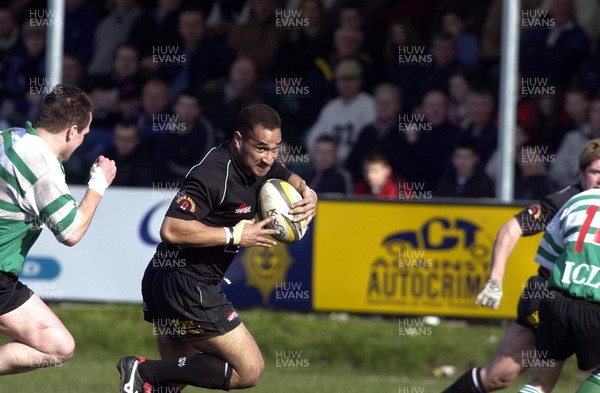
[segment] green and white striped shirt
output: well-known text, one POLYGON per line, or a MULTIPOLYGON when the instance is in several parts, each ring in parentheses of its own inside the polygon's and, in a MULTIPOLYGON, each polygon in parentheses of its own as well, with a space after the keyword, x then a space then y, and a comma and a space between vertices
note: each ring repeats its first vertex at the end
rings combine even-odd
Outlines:
POLYGON ((11 128, 1 132, 0 153, 0 271, 19 275, 26 256, 41 232, 43 226, 49 227, 59 242, 66 240, 75 232, 81 219, 74 199, 70 194, 65 178, 63 166, 28 121, 25 128, 11 128))
POLYGON ((575 297, 584 299, 594 302, 600 303, 600 215, 597 211, 600 207, 600 189, 591 189, 573 196, 557 213, 548 226, 539 246, 535 260, 541 265, 551 270, 551 275, 548 281, 549 287, 554 287, 575 297))

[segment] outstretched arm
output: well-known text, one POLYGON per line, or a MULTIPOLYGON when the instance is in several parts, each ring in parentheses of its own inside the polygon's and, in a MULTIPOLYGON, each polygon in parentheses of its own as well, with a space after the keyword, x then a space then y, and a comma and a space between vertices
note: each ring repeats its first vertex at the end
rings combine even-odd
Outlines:
POLYGON ((506 266, 508 259, 514 250, 518 242, 519 238, 523 235, 523 231, 516 218, 514 217, 502 225, 498 232, 492 252, 491 270, 489 278, 485 286, 476 298, 475 303, 484 306, 498 309, 502 296, 502 282, 506 266))

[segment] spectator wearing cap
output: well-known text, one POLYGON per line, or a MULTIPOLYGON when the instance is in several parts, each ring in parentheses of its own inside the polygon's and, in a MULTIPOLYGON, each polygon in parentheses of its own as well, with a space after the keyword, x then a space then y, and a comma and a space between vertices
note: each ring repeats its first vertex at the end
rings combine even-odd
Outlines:
POLYGON ((333 52, 326 55, 317 56, 313 59, 312 63, 303 79, 310 92, 310 100, 304 100, 302 103, 302 116, 305 120, 303 126, 307 127, 314 123, 324 105, 337 94, 336 87, 335 68, 342 61, 348 59, 353 59, 359 62, 361 66, 363 84, 368 88, 370 87, 370 82, 375 79, 374 61, 368 53, 362 50, 364 42, 364 35, 359 29, 348 27, 341 27, 335 30, 333 38, 333 52))
POLYGON ((375 101, 371 96, 362 90, 362 71, 359 61, 352 59, 340 61, 335 70, 336 85, 339 96, 326 104, 323 108, 316 122, 308 132, 305 139, 306 145, 310 152, 314 147, 314 143, 320 136, 327 135, 332 136, 338 145, 338 155, 341 162, 346 160, 362 128, 376 119, 375 101))

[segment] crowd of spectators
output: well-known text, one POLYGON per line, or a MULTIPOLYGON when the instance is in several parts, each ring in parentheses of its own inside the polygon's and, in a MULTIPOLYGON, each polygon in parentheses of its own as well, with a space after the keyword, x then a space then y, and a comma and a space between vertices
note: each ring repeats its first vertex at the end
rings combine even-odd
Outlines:
MULTIPOLYGON (((117 0, 103 1, 67 0, 64 21, 47 10, 45 1, 11 0, 0 3, 0 128, 19 126, 35 117, 36 108, 46 90, 46 32, 52 24, 64 24, 63 82, 76 85, 88 92, 94 104, 92 129, 78 153, 65 166, 69 183, 85 183, 90 162, 100 153, 117 161, 116 186, 151 186, 157 182, 176 182, 216 144, 227 139, 235 129, 235 119, 241 107, 258 101, 272 106, 282 115, 285 152, 279 159, 305 177, 317 192, 366 195, 397 199, 399 190, 425 190, 436 196, 469 197, 494 197, 494 179, 498 173, 498 98, 502 0, 377 0, 366 2, 349 0, 117 0)), ((518 128, 515 146, 516 198, 536 198, 576 181, 577 157, 586 141, 600 136, 600 2, 565 0, 522 0, 517 118, 518 128)))

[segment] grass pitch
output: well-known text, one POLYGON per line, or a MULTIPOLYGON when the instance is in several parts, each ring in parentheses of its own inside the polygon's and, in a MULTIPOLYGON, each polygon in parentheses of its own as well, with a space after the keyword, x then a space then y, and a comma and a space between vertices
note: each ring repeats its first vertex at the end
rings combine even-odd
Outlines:
MULTIPOLYGON (((422 320, 393 317, 380 318, 352 316, 348 318, 341 318, 327 314, 304 314, 257 309, 240 311, 242 318, 256 339, 263 353, 266 369, 263 379, 252 391, 259 393, 322 393, 358 393, 441 392, 454 378, 435 378, 432 370, 442 365, 451 365, 457 368, 457 376, 473 365, 483 365, 491 358, 504 331, 502 324, 470 325, 464 323, 446 322, 434 327, 420 324, 422 320)), ((51 306, 74 336, 77 344, 75 356, 67 363, 59 367, 38 370, 23 374, 0 377, 0 392, 37 393, 63 393, 74 392, 101 393, 118 391, 118 373, 114 365, 122 355, 137 354, 153 359, 158 357, 151 325, 143 321, 140 305, 86 304, 63 304, 51 306)), ((573 392, 586 375, 577 371, 572 358, 567 362, 555 392, 573 392)), ((527 372, 506 392, 516 392, 529 376, 527 372)), ((184 392, 198 392, 207 390, 187 387, 184 392)))

